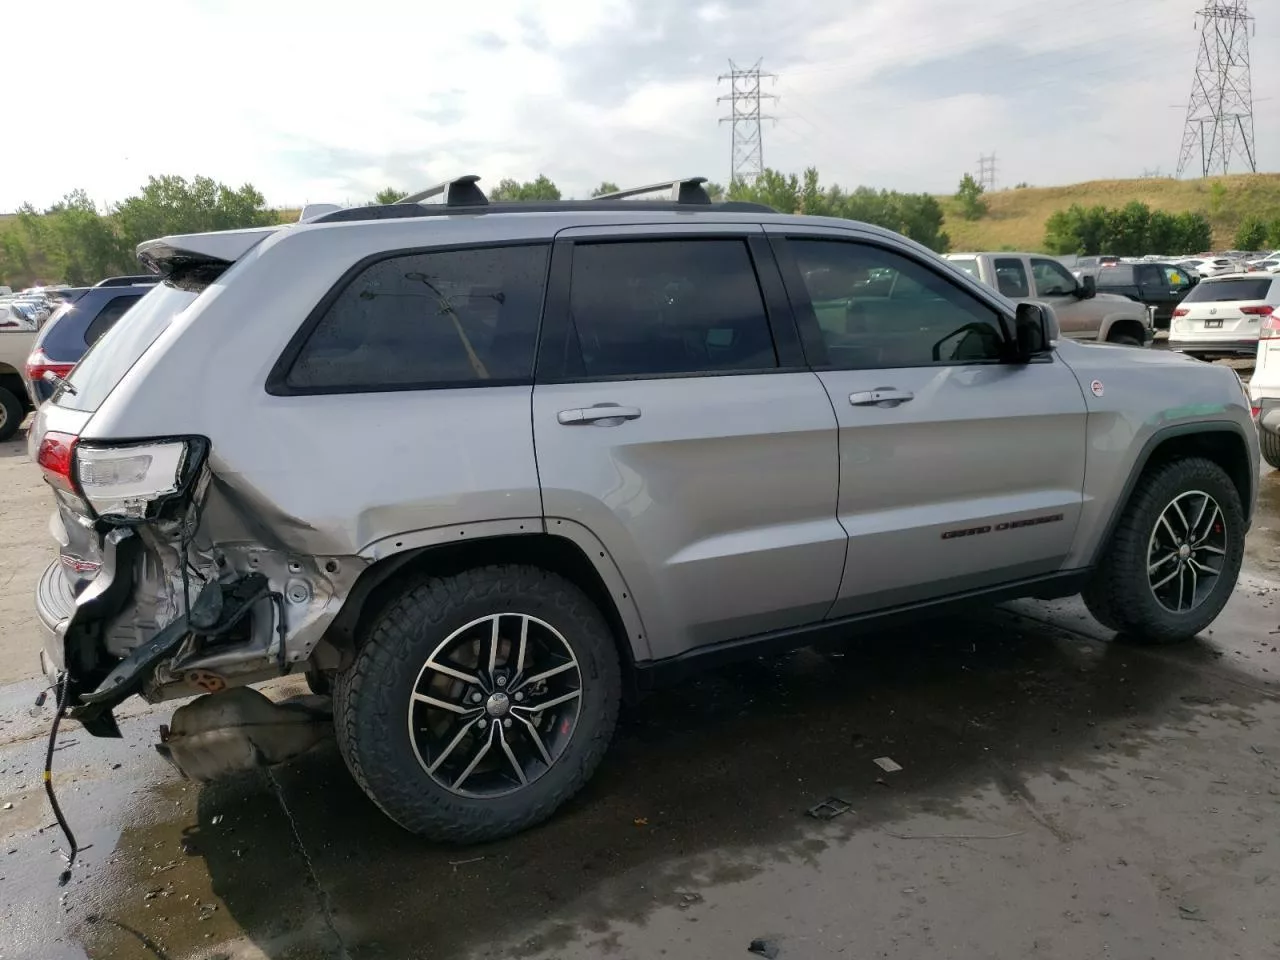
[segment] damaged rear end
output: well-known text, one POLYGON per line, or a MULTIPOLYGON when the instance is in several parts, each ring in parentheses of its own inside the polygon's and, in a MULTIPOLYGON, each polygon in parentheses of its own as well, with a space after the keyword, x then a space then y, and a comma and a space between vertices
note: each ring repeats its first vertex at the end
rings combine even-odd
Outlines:
MULTIPOLYGON (((296 635, 321 621, 333 593, 322 570, 311 580, 301 563, 242 534, 252 523, 211 469, 211 439, 198 433, 116 437, 96 419, 108 408, 111 394, 158 342, 175 335, 234 262, 273 231, 259 230, 169 239, 142 246, 139 256, 165 278, 92 348, 40 411, 30 434, 31 451, 53 493, 57 509, 49 524, 60 554, 41 576, 36 607, 47 634, 41 665, 64 688, 68 714, 97 736, 120 736, 113 709, 134 693, 152 702, 194 694, 213 694, 289 672, 296 659, 289 656, 289 623, 296 635), (288 591, 296 610, 286 611, 288 591)), ((282 759, 283 743, 310 746, 316 735, 301 733, 300 719, 325 721, 326 710, 292 705, 275 714, 272 702, 246 691, 208 707, 206 696, 182 708, 172 741, 161 752, 184 772, 203 779, 220 769, 282 759), (273 724, 289 728, 280 744, 271 738, 273 724)))

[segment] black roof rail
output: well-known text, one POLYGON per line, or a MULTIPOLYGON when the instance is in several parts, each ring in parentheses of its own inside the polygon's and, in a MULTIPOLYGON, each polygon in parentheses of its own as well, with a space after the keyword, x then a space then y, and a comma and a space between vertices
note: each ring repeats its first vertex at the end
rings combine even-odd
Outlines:
POLYGON ((476 185, 481 178, 477 175, 467 174, 441 183, 405 197, 396 202, 400 204, 417 204, 434 197, 443 196, 442 204, 446 206, 483 206, 489 203, 488 199, 481 189, 476 185))
POLYGON ((710 205, 712 201, 709 195, 702 185, 709 180, 705 177, 691 177, 645 186, 626 189, 597 196, 591 199, 598 200, 619 200, 666 191, 668 201, 680 204, 699 205, 710 205))

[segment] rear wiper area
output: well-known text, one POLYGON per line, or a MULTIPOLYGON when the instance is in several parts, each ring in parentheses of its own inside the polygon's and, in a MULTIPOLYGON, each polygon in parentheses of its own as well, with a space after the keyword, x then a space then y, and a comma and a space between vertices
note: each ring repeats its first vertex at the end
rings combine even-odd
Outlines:
POLYGON ((60 389, 65 390, 68 394, 73 396, 77 395, 77 390, 67 379, 50 370, 46 370, 43 375, 43 379, 52 383, 60 389))

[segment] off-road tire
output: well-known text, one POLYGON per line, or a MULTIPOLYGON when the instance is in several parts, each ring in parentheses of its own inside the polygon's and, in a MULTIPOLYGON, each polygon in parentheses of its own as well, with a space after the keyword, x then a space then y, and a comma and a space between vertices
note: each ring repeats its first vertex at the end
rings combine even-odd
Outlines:
POLYGON ((1263 427, 1258 427, 1260 448, 1263 459, 1274 468, 1280 469, 1280 434, 1275 433, 1263 427))
POLYGON ((351 667, 338 674, 334 688, 334 715, 338 748, 358 784, 383 811, 405 829, 433 840, 452 843, 475 843, 504 837, 542 822, 580 790, 589 779, 608 748, 615 728, 621 695, 621 672, 612 634, 602 614, 582 591, 564 578, 532 566, 493 565, 411 583, 368 622, 357 638, 360 645, 351 667), (460 797, 435 782, 418 762, 408 736, 407 710, 415 681, 430 652, 455 630, 476 619, 499 612, 532 614, 555 627, 570 645, 581 669, 582 703, 573 737, 549 771, 513 793, 490 799, 460 797))
POLYGON ((1151 644, 1171 644, 1191 639, 1212 623, 1229 599, 1238 577, 1244 555, 1245 523, 1239 493, 1224 469, 1204 458, 1189 457, 1166 462, 1148 470, 1138 482, 1082 596, 1090 612, 1099 622, 1121 634, 1127 640, 1151 644), (1196 608, 1181 614, 1170 612, 1158 603, 1151 589, 1147 571, 1149 539, 1162 513, 1179 494, 1198 489, 1213 496, 1221 508, 1227 535, 1227 554, 1213 592, 1196 608))
POLYGON ((26 414, 26 410, 20 398, 16 396, 8 389, 0 387, 0 442, 6 441, 12 438, 19 430, 26 414))

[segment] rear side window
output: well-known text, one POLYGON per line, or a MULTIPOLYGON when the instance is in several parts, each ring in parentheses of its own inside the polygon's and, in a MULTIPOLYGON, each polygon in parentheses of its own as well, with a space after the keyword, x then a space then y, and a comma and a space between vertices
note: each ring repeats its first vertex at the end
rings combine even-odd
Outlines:
POLYGON ((87 326, 84 333, 84 341, 86 345, 92 345, 108 330, 136 303, 142 299, 142 295, 127 295, 113 298, 105 305, 87 326))
POLYGON ((948 258, 951 264, 963 271, 973 278, 980 280, 980 275, 976 258, 954 258, 948 258))
POLYGON ((1190 290, 1183 302, 1218 302, 1266 300, 1273 281, 1269 278, 1256 279, 1252 278, 1226 279, 1201 282, 1190 290))
POLYGON ((997 258, 994 262, 998 291, 1004 295, 1016 299, 1029 297, 1029 289, 1027 275, 1022 260, 1015 258, 997 258))
POLYGON ((618 242, 576 245, 574 249, 570 301, 571 317, 581 351, 583 376, 591 377, 639 377, 760 370, 778 367, 777 357, 754 267, 745 240, 697 239, 618 242))
POLYGON ((1135 284, 1134 267, 1126 265, 1115 265, 1103 269, 1099 269, 1095 276, 1096 287, 1109 287, 1130 286, 1135 284))
POLYGON ((419 389, 531 380, 547 267, 548 245, 542 244, 425 252, 383 259, 363 269, 332 301, 306 339, 284 379, 286 389, 308 392, 419 389))

